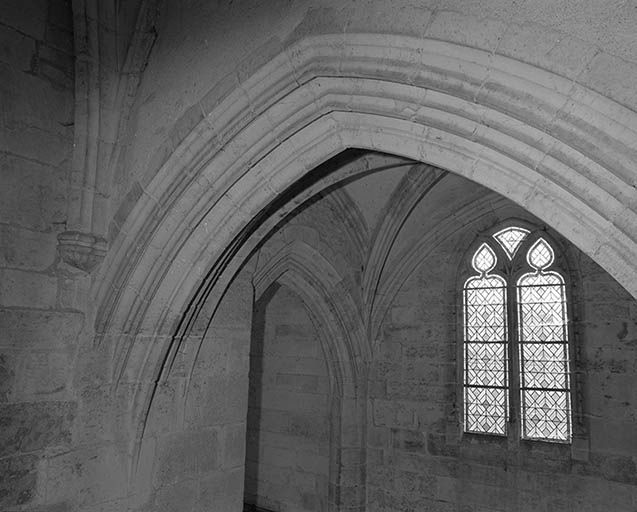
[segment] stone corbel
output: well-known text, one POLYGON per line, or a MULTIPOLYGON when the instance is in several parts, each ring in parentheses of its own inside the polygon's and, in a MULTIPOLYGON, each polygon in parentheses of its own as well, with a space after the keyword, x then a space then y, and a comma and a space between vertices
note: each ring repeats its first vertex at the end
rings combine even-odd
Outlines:
POLYGON ((85 272, 89 273, 104 259, 107 249, 107 242, 102 238, 88 233, 84 233, 77 231, 66 231, 58 234, 58 248, 61 259, 66 263, 85 272))

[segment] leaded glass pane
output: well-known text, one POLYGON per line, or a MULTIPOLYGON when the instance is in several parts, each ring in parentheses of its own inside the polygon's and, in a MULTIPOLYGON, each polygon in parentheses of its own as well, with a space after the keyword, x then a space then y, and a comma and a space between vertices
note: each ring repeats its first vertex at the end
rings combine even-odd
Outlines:
POLYGON ((483 243, 476 252, 472 261, 473 266, 476 271, 483 273, 489 272, 492 268, 493 269, 496 263, 496 256, 492 249, 491 249, 487 243, 483 243))
POLYGON ((522 420, 523 436, 527 438, 534 438, 551 440, 570 441, 570 395, 568 390, 561 391, 526 389, 522 391, 522 402, 523 416, 522 420))
MULTIPOLYGON (((522 433, 523 437, 562 441, 570 441, 570 398, 568 364, 567 323, 564 284, 560 275, 552 272, 538 272, 522 276, 518 282, 518 337, 520 344, 520 352, 522 433)), ((528 261, 535 264, 536 268, 550 265, 553 260, 553 251, 546 252, 543 244, 536 243, 529 251, 528 261)))
POLYGON ((465 291, 465 341, 504 342, 506 338, 506 305, 504 281, 497 276, 489 276, 482 278, 473 278, 468 281, 465 291))
POLYGON ((520 340, 524 342, 564 342, 566 338, 566 321, 564 295, 564 287, 561 279, 557 274, 548 273, 546 274, 528 274, 519 281, 518 288, 518 297, 520 313, 520 340))
POLYGON ((497 388, 465 387, 465 430, 469 432, 476 432, 505 435, 506 431, 507 411, 507 390, 502 388, 497 388))
MULTIPOLYGON (((508 400, 507 365, 507 356, 506 289, 504 280, 498 276, 473 277, 466 282, 464 295, 465 317, 464 361, 465 409, 465 431, 498 434, 505 434, 506 428, 508 400)), ((495 255, 489 247, 494 260, 485 262, 492 267, 495 263, 495 255)), ((480 262, 476 265, 474 256, 474 266, 479 270, 480 262)), ((478 252, 489 246, 484 244, 478 252)))
POLYGON ((542 343, 524 343, 522 346, 521 358, 523 363, 522 374, 522 387, 529 388, 560 389, 568 389, 567 374, 568 356, 565 344, 561 343, 554 344, 542 343))
POLYGON ((554 252, 548 243, 543 238, 539 238, 528 252, 527 260, 530 265, 537 269, 544 269, 552 264, 554 257, 554 252))
POLYGON ((466 343, 466 355, 467 359, 466 370, 466 377, 465 381, 466 385, 481 386, 502 386, 506 384, 506 345, 502 343, 466 343))
POLYGON ((509 258, 512 259, 520 245, 528 235, 529 231, 523 228, 517 227, 509 227, 493 235, 493 236, 503 248, 509 258))

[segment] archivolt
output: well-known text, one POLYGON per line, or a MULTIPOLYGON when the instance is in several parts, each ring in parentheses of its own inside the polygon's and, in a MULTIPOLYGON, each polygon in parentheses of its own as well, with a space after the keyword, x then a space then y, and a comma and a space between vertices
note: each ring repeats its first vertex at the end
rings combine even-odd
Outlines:
POLYGON ((357 366, 369 360, 371 349, 368 345, 363 332, 361 316, 355 302, 349 293, 343 286, 343 279, 332 265, 313 248, 307 244, 297 240, 283 247, 264 265, 255 272, 253 280, 257 299, 273 282, 279 281, 286 284, 304 300, 313 314, 318 316, 318 326, 326 345, 325 350, 328 366, 332 367, 341 387, 346 379, 354 383, 362 370, 357 366), (342 340, 343 345, 338 345, 336 340, 342 340))
MULTIPOLYGON (((250 234, 248 228, 267 204, 299 178, 344 149, 356 147, 390 153, 422 161, 465 176, 513 200, 566 236, 637 296, 636 150, 637 114, 565 78, 510 59, 451 43, 382 34, 341 34, 307 38, 269 62, 222 101, 188 134, 155 176, 132 211, 106 259, 99 277, 97 335, 120 337, 116 358, 121 359, 125 374, 136 380, 153 381, 178 323, 203 281, 218 301, 237 267, 233 259, 250 234)), ((145 399, 143 390, 133 414, 137 414, 145 399)))
MULTIPOLYGON (((343 493, 343 488, 356 485, 360 491, 366 484, 362 471, 350 471, 364 466, 364 448, 358 445, 357 456, 343 457, 343 450, 351 450, 351 439, 343 437, 343 415, 355 415, 351 409, 344 413, 343 408, 356 404, 359 417, 355 424, 364 428, 366 411, 365 362, 370 360, 371 350, 367 343, 360 314, 355 302, 343 285, 343 280, 334 267, 309 245, 297 240, 285 246, 254 273, 255 298, 259 297, 274 281, 285 285, 297 294, 307 306, 307 310, 319 334, 331 380, 330 385, 330 444, 329 501, 339 511, 343 505, 347 508, 348 493, 343 493), (342 481, 342 473, 358 475, 357 481, 342 481)), ((354 436, 360 444, 365 436, 354 436)))
POLYGON ((459 230, 463 230, 472 225, 477 224, 486 216, 490 216, 497 212, 506 218, 506 212, 512 206, 506 198, 490 193, 484 197, 468 204, 456 211, 452 217, 438 224, 432 229, 427 231, 417 243, 409 247, 396 257, 397 264, 383 276, 378 285, 378 298, 371 312, 370 331, 375 341, 379 335, 383 320, 387 314, 391 305, 404 283, 433 252, 446 240, 459 230))

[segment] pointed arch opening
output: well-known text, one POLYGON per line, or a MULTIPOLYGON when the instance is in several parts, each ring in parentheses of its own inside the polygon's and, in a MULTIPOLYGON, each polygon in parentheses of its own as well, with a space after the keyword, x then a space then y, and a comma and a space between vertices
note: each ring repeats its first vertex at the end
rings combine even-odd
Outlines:
POLYGON ((555 252, 549 240, 521 226, 511 225, 485 238, 471 256, 471 267, 475 275, 465 281, 463 289, 463 401, 463 424, 464 432, 516 436, 526 439, 569 443, 572 437, 572 420, 567 292, 563 275, 555 266, 555 252), (501 251, 494 251, 493 242, 499 244, 501 251))

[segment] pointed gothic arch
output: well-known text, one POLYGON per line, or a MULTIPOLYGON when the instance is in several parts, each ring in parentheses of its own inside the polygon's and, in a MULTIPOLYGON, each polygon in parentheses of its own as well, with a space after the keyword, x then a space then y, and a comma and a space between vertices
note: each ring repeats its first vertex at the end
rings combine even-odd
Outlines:
POLYGON ((343 278, 330 263, 309 245, 297 240, 283 247, 254 273, 255 301, 273 284, 277 282, 286 286, 300 297, 319 334, 332 384, 330 388, 331 413, 330 430, 330 449, 328 505, 334 511, 364 506, 364 502, 359 501, 365 494, 366 479, 364 471, 356 471, 365 467, 363 440, 366 436, 360 431, 365 429, 366 407, 367 400, 366 387, 367 374, 364 362, 370 359, 369 350, 364 333, 362 320, 355 302, 342 285, 343 278), (345 478, 345 474, 356 474, 358 479, 345 478), (346 452, 358 454, 358 457, 344 456, 346 452))
MULTIPOLYGON (((615 277, 633 296, 637 296, 637 230, 633 168, 637 113, 563 77, 508 58, 493 59, 490 52, 440 41, 374 34, 344 34, 307 37, 266 64, 220 102, 185 136, 149 184, 129 215, 96 280, 97 311, 96 330, 98 341, 107 338, 115 345, 115 356, 121 375, 136 382, 154 383, 178 325, 202 286, 218 301, 241 263, 237 257, 246 246, 264 208, 283 191, 322 162, 348 148, 362 148, 395 154, 434 165, 469 178, 506 196, 558 230, 615 277), (611 144, 613 153, 595 150, 611 144)), ((137 387, 130 423, 135 424, 150 397, 146 386, 137 387)))

